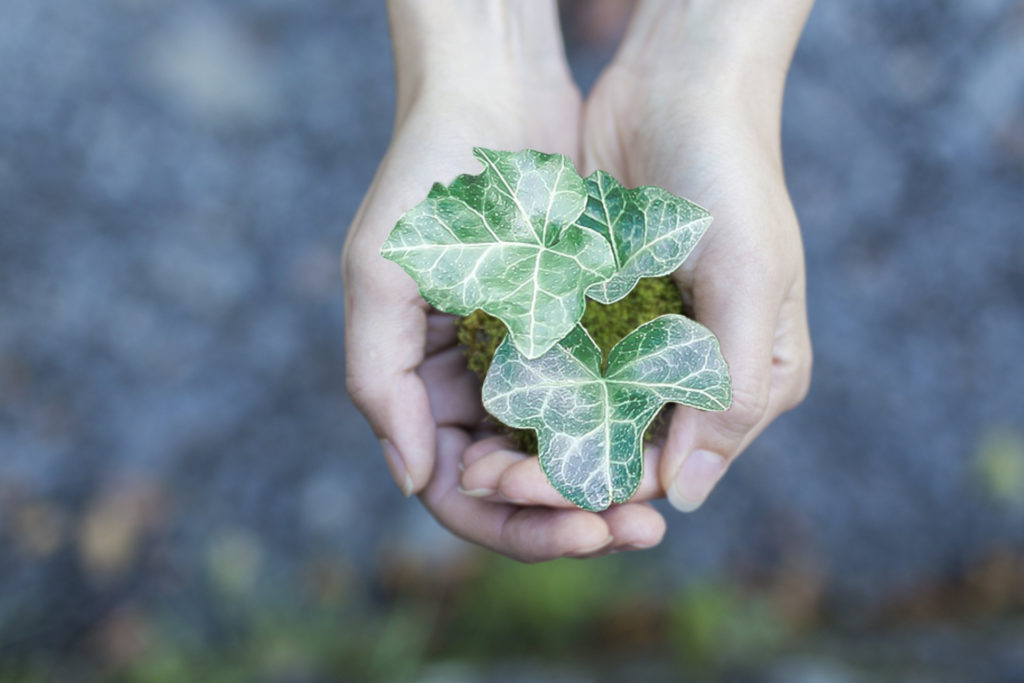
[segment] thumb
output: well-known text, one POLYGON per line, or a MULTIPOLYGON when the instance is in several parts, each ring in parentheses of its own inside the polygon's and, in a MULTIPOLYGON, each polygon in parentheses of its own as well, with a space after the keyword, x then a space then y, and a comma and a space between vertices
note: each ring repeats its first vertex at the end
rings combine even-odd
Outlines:
POLYGON ((735 273, 706 282, 693 292, 695 317, 717 335, 730 372, 733 398, 730 408, 722 412, 707 412, 676 405, 660 462, 659 479, 670 503, 680 511, 691 512, 700 506, 736 456, 749 444, 770 420, 767 415, 771 381, 773 340, 780 304, 766 293, 773 291, 767 277, 759 276, 754 269, 744 268, 740 278, 735 273))
POLYGON ((399 268, 379 256, 374 248, 369 254, 352 244, 345 257, 345 295, 346 385, 353 402, 367 419, 381 442, 382 450, 395 482, 406 496, 421 491, 431 479, 435 459, 435 425, 426 387, 416 371, 423 359, 427 327, 426 309, 414 286, 399 268))

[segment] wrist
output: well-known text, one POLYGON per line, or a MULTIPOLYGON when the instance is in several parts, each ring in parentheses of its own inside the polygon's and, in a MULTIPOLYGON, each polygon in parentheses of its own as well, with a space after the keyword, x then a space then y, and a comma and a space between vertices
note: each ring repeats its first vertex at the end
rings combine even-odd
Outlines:
POLYGON ((433 100, 470 96, 478 99, 492 93, 572 87, 572 80, 564 55, 556 5, 552 0, 480 2, 476 0, 435 0, 429 3, 412 0, 389 0, 388 6, 396 73, 397 107, 400 116, 421 99, 433 100))
POLYGON ((647 126, 745 129, 771 149, 778 147, 783 92, 792 54, 814 0, 688 0, 638 0, 627 33, 609 70, 620 89, 624 83, 632 86, 625 100, 629 102, 630 117, 640 129, 647 126))
POLYGON ((682 3, 677 0, 639 0, 634 9, 629 28, 615 59, 615 63, 634 72, 665 81, 674 78, 682 84, 684 79, 729 84, 740 81, 755 82, 781 89, 798 39, 814 0, 692 0, 682 3))

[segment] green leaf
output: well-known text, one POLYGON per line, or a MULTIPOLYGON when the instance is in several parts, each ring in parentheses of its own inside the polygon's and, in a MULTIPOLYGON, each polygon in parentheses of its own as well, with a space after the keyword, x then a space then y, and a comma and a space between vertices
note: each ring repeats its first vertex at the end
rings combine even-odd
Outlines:
POLYGON ((626 189, 608 173, 597 170, 586 179, 588 198, 586 209, 577 222, 603 235, 612 244, 616 273, 607 281, 593 285, 587 291, 588 296, 602 303, 611 303, 624 297, 641 278, 668 275, 680 266, 706 231, 712 220, 710 213, 698 205, 658 187, 648 186, 626 189))
POLYGON ((531 361, 506 340, 498 347, 483 386, 483 405, 494 416, 511 427, 534 429, 538 433, 540 462, 550 482, 566 498, 583 509, 598 511, 631 498, 642 478, 642 434, 665 402, 674 402, 706 410, 725 410, 732 401, 728 370, 714 334, 701 325, 681 315, 663 315, 637 328, 611 350, 604 373, 601 368, 601 351, 580 325, 547 353, 531 361))
POLYGON ((586 289, 613 276, 615 265, 609 242, 596 232, 576 224, 587 203, 586 187, 567 157, 528 150, 515 153, 475 148, 473 153, 486 167, 480 175, 461 175, 447 187, 436 183, 425 200, 402 216, 384 244, 380 254, 400 265, 416 282, 424 299, 440 310, 464 316, 479 308, 504 321, 514 344, 528 358, 540 357, 570 332, 583 315, 586 289))

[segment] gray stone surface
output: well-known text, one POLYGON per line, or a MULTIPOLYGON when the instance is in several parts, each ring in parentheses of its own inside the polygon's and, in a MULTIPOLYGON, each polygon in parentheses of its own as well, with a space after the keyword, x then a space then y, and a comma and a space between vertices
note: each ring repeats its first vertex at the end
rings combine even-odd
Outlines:
MULTIPOLYGON (((347 226, 387 144, 394 102, 384 7, 374 2, 233 3, 47 0, 6 0, 0 24, 0 521, 0 599, 0 641, 61 641, 125 595, 144 600, 171 585, 187 587, 222 540, 244 538, 242 554, 266 576, 285 576, 321 553, 345 558, 364 572, 385 551, 444 555, 459 545, 393 488, 372 434, 344 395, 342 301, 336 263, 347 226), (114 584, 95 583, 88 523, 99 504, 130 491, 125 518, 149 509, 144 549, 135 546, 114 584), (34 518, 18 511, 35 500, 45 512, 34 518)), ((799 48, 786 99, 784 136, 790 186, 805 232, 817 372, 807 404, 778 421, 745 455, 703 511, 690 517, 672 516, 664 549, 650 558, 683 580, 740 566, 769 566, 793 551, 827 572, 829 592, 841 602, 861 604, 956 570, 996 546, 1024 547, 1024 505, 992 494, 978 473, 985 438, 1002 434, 1011 474, 1024 428, 1024 229, 1024 5, 1015 1, 949 2, 876 0, 854 3, 820 2, 799 48)), ((569 51, 583 82, 591 82, 607 52, 577 45, 569 51)), ((847 680, 799 662, 805 680, 847 680)), ((201 622, 203 605, 182 604, 182 612, 201 622)))

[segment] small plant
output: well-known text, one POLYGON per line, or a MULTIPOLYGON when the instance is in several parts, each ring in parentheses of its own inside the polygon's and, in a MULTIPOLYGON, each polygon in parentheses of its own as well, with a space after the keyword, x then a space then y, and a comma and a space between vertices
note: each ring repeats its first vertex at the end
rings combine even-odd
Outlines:
POLYGON ((634 329, 605 355, 581 323, 588 298, 607 305, 624 298, 642 278, 662 277, 678 269, 709 226, 712 217, 705 209, 655 186, 627 189, 602 170, 582 179, 565 156, 528 150, 513 153, 477 148, 473 152, 486 168, 478 175, 461 175, 449 185, 434 184, 426 199, 401 217, 381 249, 382 256, 399 264, 416 282, 424 299, 440 310, 466 317, 479 309, 502 321, 509 333, 494 353, 483 384, 483 405, 495 418, 510 426, 536 431, 540 462, 550 482, 566 498, 583 509, 599 511, 632 497, 642 478, 642 434, 665 403, 673 402, 706 410, 725 410, 732 401, 728 370, 713 333, 684 315, 665 314, 634 329))
MULTIPOLYGON (((686 315, 688 311, 677 285, 670 275, 653 278, 642 278, 631 292, 622 299, 611 304, 602 304, 593 300, 588 301, 580 324, 591 336, 602 352, 602 358, 606 359, 612 348, 636 328, 664 314, 686 315)), ((501 321, 478 309, 468 316, 460 317, 457 322, 457 336, 469 369, 484 381, 498 347, 507 335, 507 329, 501 321)), ((496 421, 496 426, 519 451, 533 455, 538 455, 537 433, 533 430, 513 428, 496 421)), ((657 439, 666 423, 662 416, 667 412, 664 408, 645 431, 645 442, 657 439)))

